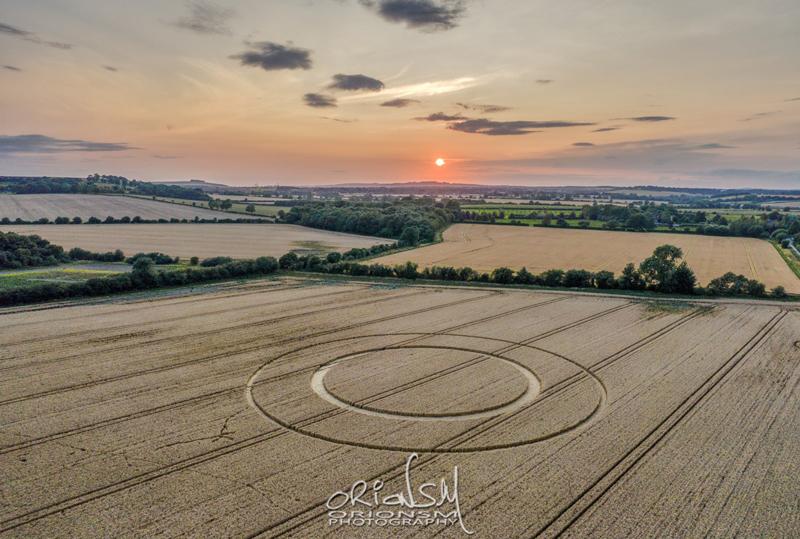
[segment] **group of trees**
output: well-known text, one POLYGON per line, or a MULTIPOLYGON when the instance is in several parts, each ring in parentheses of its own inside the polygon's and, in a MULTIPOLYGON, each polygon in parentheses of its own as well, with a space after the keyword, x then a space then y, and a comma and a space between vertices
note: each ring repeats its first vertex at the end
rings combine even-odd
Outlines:
POLYGON ((132 194, 194 200, 210 200, 210 196, 198 189, 166 184, 131 180, 121 176, 93 174, 85 178, 43 177, 0 177, 0 192, 4 192, 16 194, 37 194, 56 193, 79 194, 132 194))
POLYGON ((422 242, 429 242, 435 240, 437 234, 457 219, 459 209, 458 202, 454 200, 438 202, 431 198, 406 197, 401 199, 371 203, 342 201, 328 202, 308 202, 291 207, 288 212, 281 210, 278 214, 279 219, 283 222, 330 230, 399 239, 402 245, 412 246, 422 242))
POLYGON ((182 218, 172 218, 146 219, 139 216, 125 216, 117 218, 110 216, 103 219, 93 216, 85 220, 81 217, 77 216, 72 218, 64 217, 57 217, 51 220, 45 217, 30 221, 17 218, 13 220, 7 217, 0 218, 0 224, 7 225, 53 224, 57 225, 68 224, 132 224, 199 223, 203 224, 214 223, 220 224, 227 223, 263 223, 263 220, 244 217, 240 218, 201 218, 197 216, 192 219, 182 218))
POLYGON ((115 293, 172 286, 178 286, 224 279, 270 274, 278 270, 278 264, 274 257, 261 257, 251 260, 234 261, 212 267, 190 268, 168 271, 156 271, 154 260, 145 256, 136 259, 131 273, 122 273, 106 277, 94 278, 78 283, 47 283, 31 286, 0 290, 0 305, 5 306, 68 298, 105 295, 115 293))
POLYGON ((37 235, 21 235, 11 232, 0 232, 0 269, 16 269, 28 267, 50 266, 71 261, 88 260, 110 262, 116 262, 124 260, 124 254, 120 249, 113 252, 99 253, 75 247, 67 252, 60 246, 55 245, 37 235))

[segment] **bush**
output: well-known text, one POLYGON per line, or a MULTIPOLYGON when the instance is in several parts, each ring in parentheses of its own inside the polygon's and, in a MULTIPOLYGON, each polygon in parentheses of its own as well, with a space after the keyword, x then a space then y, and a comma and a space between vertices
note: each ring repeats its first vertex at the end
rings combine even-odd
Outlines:
POLYGON ((282 269, 293 269, 299 258, 297 254, 293 252, 289 252, 280 257, 279 262, 279 267, 282 269))
POLYGON ((614 273, 609 271, 598 271, 594 276, 595 285, 600 289, 612 289, 616 287, 616 281, 614 277, 614 273))
POLYGON ((593 284, 593 274, 589 271, 577 269, 571 269, 564 274, 563 281, 563 286, 571 288, 590 288, 593 284))
POLYGON ((776 286, 776 287, 772 289, 771 294, 772 297, 777 298, 786 298, 787 296, 785 289, 783 286, 776 286))
POLYGON ((514 273, 511 269, 504 267, 494 269, 491 275, 491 281, 495 283, 504 284, 509 284, 513 282, 514 278, 514 273))
POLYGON ((157 252, 153 252, 151 253, 138 253, 127 259, 126 262, 130 264, 134 264, 140 258, 146 257, 151 259, 155 264, 160 265, 171 264, 175 264, 179 263, 179 257, 171 257, 163 253, 157 252))
POLYGON ((205 259, 199 264, 203 267, 212 267, 224 265, 232 263, 233 259, 229 257, 221 256, 216 256, 218 257, 213 257, 205 259))
POLYGON ((199 258, 196 256, 192 256, 190 259, 190 265, 195 266, 197 266, 199 263, 199 258))

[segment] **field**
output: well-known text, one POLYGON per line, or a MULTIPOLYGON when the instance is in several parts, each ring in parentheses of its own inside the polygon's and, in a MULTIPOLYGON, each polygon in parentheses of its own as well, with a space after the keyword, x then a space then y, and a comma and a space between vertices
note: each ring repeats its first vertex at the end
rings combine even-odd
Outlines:
POLYGON ((556 268, 563 269, 609 270, 619 272, 627 262, 639 262, 651 254, 656 246, 667 243, 681 247, 688 263, 702 284, 729 271, 763 281, 769 288, 782 284, 790 293, 800 293, 800 281, 768 242, 756 239, 661 233, 642 233, 466 224, 458 224, 446 229, 443 242, 411 251, 403 252, 376 259, 380 263, 395 264, 411 260, 425 266, 469 266, 482 272, 501 266, 514 268, 527 267, 529 271, 538 272, 556 268))
MULTIPOLYGON (((251 202, 237 201, 235 197, 211 197, 223 200, 228 199, 232 201, 232 206, 221 215, 233 213, 240 214, 248 216, 273 217, 277 216, 280 210, 288 211, 288 207, 277 206, 271 203, 251 201, 255 208, 255 213, 246 212, 246 208, 251 202)), ((200 208, 208 208, 208 201, 192 201, 185 199, 158 197, 158 201, 169 203, 179 206, 195 205, 200 208)), ((220 211, 215 211, 216 216, 220 218, 220 211)), ((232 217, 228 214, 227 217, 232 217)))
POLYGON ((18 225, 0 227, 1 231, 11 231, 20 234, 36 234, 68 249, 76 246, 93 251, 110 251, 121 249, 127 254, 157 251, 184 258, 195 256, 202 258, 217 256, 227 256, 235 258, 251 258, 259 256, 280 256, 291 250, 300 253, 317 253, 347 250, 356 247, 366 247, 390 240, 314 229, 294 225, 272 224, 101 224, 95 225, 18 225))
MULTIPOLYGON (((27 221, 34 221, 41 218, 55 219, 57 217, 81 217, 84 221, 93 216, 102 220, 109 216, 116 218, 139 216, 143 219, 150 220, 175 218, 192 220, 196 217, 207 219, 236 217, 229 214, 200 207, 185 206, 175 205, 144 198, 104 195, 39 194, 27 195, 10 195, 0 194, 0 218, 7 217, 13 221, 18 218, 27 221)), ((203 203, 198 201, 198 206, 203 203)))
POLYGON ((479 537, 614 537, 797 536, 800 459, 800 313, 787 305, 745 302, 660 304, 588 295, 490 289, 328 283, 281 278, 217 288, 204 294, 126 297, 58 308, 21 308, 0 313, 0 419, 0 533, 10 537, 167 536, 335 537, 464 536, 458 524, 386 528, 330 527, 326 500, 337 491, 348 491, 355 482, 382 480, 384 497, 405 489, 404 465, 411 450, 420 453, 409 474, 414 485, 445 479, 450 488, 458 466, 458 495, 464 526, 479 537))

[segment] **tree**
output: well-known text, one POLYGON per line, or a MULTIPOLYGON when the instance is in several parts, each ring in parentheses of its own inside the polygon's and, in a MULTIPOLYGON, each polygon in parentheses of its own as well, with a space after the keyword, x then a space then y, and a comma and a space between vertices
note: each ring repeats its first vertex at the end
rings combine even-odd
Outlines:
POLYGON ((691 293, 694 288, 696 281, 694 274, 685 263, 681 264, 679 273, 676 275, 677 263, 683 256, 682 250, 675 246, 667 244, 656 247, 652 256, 644 260, 638 268, 646 287, 656 291, 668 293, 672 292, 691 293))
POLYGON ((199 258, 196 256, 192 256, 190 259, 190 265, 195 266, 197 266, 199 262, 199 258))
POLYGON ((687 294, 693 294, 697 283, 694 272, 689 268, 685 261, 684 261, 675 269, 672 275, 672 291, 676 293, 687 294))
POLYGON ((75 224, 81 224, 83 221, 81 217, 80 217, 77 216, 72 219, 72 223, 75 224))
POLYGON ((221 201, 219 205, 220 209, 225 210, 227 210, 231 208, 233 204, 231 200, 230 199, 226 199, 222 201, 221 201))
POLYGON ((617 282, 618 288, 625 290, 640 290, 644 288, 644 283, 641 275, 633 263, 628 263, 623 270, 623 271, 617 282))
POLYGON ((787 297, 787 295, 784 287, 779 285, 772 289, 771 294, 772 297, 779 298, 783 298, 787 297))
POLYGON ((496 283, 503 284, 509 284, 513 282, 514 276, 514 272, 510 269, 506 267, 500 267, 493 270, 491 276, 491 280, 496 283))
POLYGON ((603 270, 595 273, 594 278, 597 288, 602 289, 611 289, 615 287, 616 283, 613 272, 603 270))
POLYGON ((589 271, 578 269, 570 269, 564 274, 563 283, 564 287, 577 288, 590 288, 593 284, 593 274, 589 271))
POLYGON ((522 267, 516 274, 514 278, 514 282, 518 284, 530 285, 535 283, 535 277, 532 273, 528 271, 526 267, 522 267))
POLYGON ((341 261, 342 257, 341 253, 337 252, 334 251, 327 254, 326 259, 327 263, 337 263, 341 261))
POLYGON ((155 265, 154 260, 146 256, 138 257, 133 264, 133 272, 137 274, 153 274, 155 265))
POLYGON ((564 274, 563 270, 556 269, 552 269, 544 272, 541 276, 542 281, 545 286, 554 287, 559 287, 563 285, 564 274))
POLYGON ((420 233, 419 229, 415 225, 404 228, 399 239, 400 246, 414 246, 418 244, 420 239, 420 233))
POLYGON ((290 252, 285 254, 279 258, 279 267, 282 269, 291 269, 297 264, 299 256, 294 252, 290 252))
POLYGON ((415 279, 419 276, 417 270, 418 264, 408 261, 404 264, 395 266, 394 271, 397 277, 409 279, 415 279))
POLYGON ((252 214, 255 213, 256 209, 254 204, 248 204, 245 209, 245 211, 252 214))

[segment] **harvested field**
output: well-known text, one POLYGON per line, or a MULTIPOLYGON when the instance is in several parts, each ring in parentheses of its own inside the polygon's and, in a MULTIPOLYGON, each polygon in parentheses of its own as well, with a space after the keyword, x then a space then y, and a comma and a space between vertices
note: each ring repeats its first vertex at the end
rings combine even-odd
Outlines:
POLYGON ((234 218, 238 216, 201 207, 203 202, 195 202, 199 207, 192 207, 190 201, 187 206, 183 206, 136 197, 101 195, 48 194, 14 195, 0 194, 0 218, 6 217, 12 220, 19 218, 25 221, 34 221, 41 218, 53 220, 58 217, 81 217, 84 221, 93 216, 102 220, 109 216, 116 218, 139 216, 146 220, 169 219, 173 218, 190 220, 195 218, 208 219, 234 218))
POLYGON ((341 251, 388 242, 386 239, 313 229, 295 225, 269 224, 102 224, 98 225, 14 225, 0 227, 1 231, 9 231, 21 234, 36 234, 68 249, 76 246, 94 251, 110 251, 121 249, 128 254, 157 251, 184 258, 194 256, 202 258, 217 256, 227 256, 235 258, 251 258, 259 256, 280 256, 290 251, 301 253, 320 253, 334 251, 341 251))
POLYGON ((156 536, 344 537, 463 536, 458 523, 388 526, 331 525, 326 501, 338 490, 340 500, 356 481, 383 481, 382 496, 405 490, 405 464, 411 450, 420 454, 410 470, 413 486, 444 479, 452 489, 454 468, 458 466, 458 496, 464 526, 478 537, 616 537, 797 536, 800 457, 800 313, 790 304, 745 302, 654 304, 620 297, 493 289, 376 285, 355 281, 332 283, 298 279, 275 279, 213 289, 205 294, 121 297, 70 306, 9 309, 0 318, 0 432, 0 535, 11 537, 156 536))
POLYGON ((379 258, 375 261, 386 264, 396 264, 411 260, 423 266, 469 266, 480 271, 489 271, 501 265, 517 269, 524 266, 535 273, 551 269, 584 269, 592 271, 607 270, 619 273, 628 262, 637 263, 650 255, 655 247, 667 243, 681 247, 687 261, 702 284, 729 271, 762 281, 770 288, 781 284, 789 293, 800 293, 800 281, 767 241, 750 238, 719 237, 685 234, 596 231, 535 227, 500 226, 472 224, 458 224, 446 229, 442 243, 379 258))

